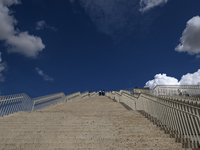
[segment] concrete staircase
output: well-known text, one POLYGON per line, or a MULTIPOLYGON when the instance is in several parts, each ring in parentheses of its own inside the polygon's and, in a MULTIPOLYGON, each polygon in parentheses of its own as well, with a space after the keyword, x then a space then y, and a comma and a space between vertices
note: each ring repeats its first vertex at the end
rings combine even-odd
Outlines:
POLYGON ((128 110, 122 105, 120 103, 114 102, 106 97, 100 96, 102 97, 95 97, 84 99, 69 103, 63 103, 42 111, 28 112, 21 112, 0 118, 0 150, 90 150, 140 150, 172 150, 172 149, 176 150, 183 149, 181 143, 175 143, 175 139, 166 134, 150 122, 136 111, 128 110))

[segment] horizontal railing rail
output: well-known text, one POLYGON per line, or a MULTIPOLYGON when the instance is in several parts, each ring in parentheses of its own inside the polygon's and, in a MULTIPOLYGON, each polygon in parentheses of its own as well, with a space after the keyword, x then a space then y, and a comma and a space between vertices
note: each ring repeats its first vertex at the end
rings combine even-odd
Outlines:
POLYGON ((152 91, 151 89, 151 93, 154 95, 169 95, 174 96, 191 97, 200 97, 200 85, 157 85, 152 91))
POLYGON ((74 93, 66 96, 66 102, 71 102, 75 101, 79 99, 81 99, 81 93, 79 92, 75 93, 74 93))
POLYGON ((131 93, 129 94, 134 94, 134 88, 133 87, 124 89, 125 91, 129 91, 131 93))
POLYGON ((66 97, 64 93, 56 93, 58 94, 53 94, 45 96, 40 97, 33 99, 34 103, 33 101, 32 111, 44 109, 51 106, 56 105, 59 103, 64 102, 65 102, 65 97, 66 97))
POLYGON ((199 104, 200 107, 200 97, 192 97, 194 96, 188 97, 182 97, 178 96, 164 95, 163 95, 158 96, 162 98, 171 99, 177 101, 181 101, 187 103, 191 103, 192 102, 193 104, 197 103, 195 104, 199 104))
POLYGON ((148 87, 140 88, 128 88, 123 90, 130 91, 130 94, 134 94, 134 95, 143 93, 150 94, 157 96, 170 96, 184 99, 188 99, 196 101, 200 101, 200 85, 158 85, 153 88, 154 89, 149 89, 148 87))

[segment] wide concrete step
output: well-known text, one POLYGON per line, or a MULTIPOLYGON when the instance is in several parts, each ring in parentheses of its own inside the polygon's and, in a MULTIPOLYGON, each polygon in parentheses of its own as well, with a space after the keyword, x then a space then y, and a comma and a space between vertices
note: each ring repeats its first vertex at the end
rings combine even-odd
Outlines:
MULTIPOLYGON (((74 148, 48 148, 48 150, 74 150, 74 148)), ((123 150, 119 148, 118 148, 105 148, 102 150, 123 150)), ((78 150, 92 150, 92 148, 75 148, 78 150)), ((138 148, 135 150, 152 150, 152 148, 138 148)), ((177 148, 174 150, 195 150, 191 148, 192 149, 177 148)), ((161 148, 162 149, 158 148, 153 148, 153 150, 164 150, 161 148)), ((101 150, 103 149, 101 148, 95 148, 95 150, 101 150)), ((29 150, 35 150, 35 148, 30 148, 29 146, 29 150)), ((122 149, 125 150, 131 150, 128 148, 124 148, 122 149)), ((17 150, 15 149, 10 149, 6 148, 6 150, 17 150)), ((168 149, 163 149, 166 150, 173 150, 170 148, 168 149)), ((40 150, 47 150, 45 149, 37 149, 40 150)), ((0 150, 2 150, 1 148, 0 150)), ((5 150, 4 148, 3 150, 5 150)))
POLYGON ((147 127, 145 132, 143 129, 144 128, 134 129, 129 129, 131 130, 126 129, 122 129, 104 128, 106 129, 102 128, 100 128, 94 129, 96 128, 91 129, 87 129, 86 127, 86 129, 74 128, 73 129, 67 128, 23 128, 19 129, 12 129, 8 130, 10 129, 0 131, 0 133, 6 133, 4 132, 10 133, 27 131, 25 132, 33 132, 31 131, 40 132, 48 132, 53 133, 58 132, 62 132, 62 131, 66 133, 74 132, 74 133, 78 132, 76 133, 89 133, 96 132, 94 133, 101 132, 118 133, 137 133, 141 132, 146 133, 153 133, 151 132, 158 133, 164 133, 164 131, 163 131, 158 128, 154 129, 148 129, 147 127))
POLYGON ((131 122, 124 121, 112 120, 114 121, 108 120, 100 120, 98 121, 94 119, 88 120, 76 120, 70 119, 72 120, 66 120, 55 122, 57 121, 44 121, 36 122, 38 121, 32 122, 14 122, 10 121, 2 122, 2 125, 7 126, 5 125, 9 125, 11 127, 22 125, 22 126, 37 125, 47 125, 47 126, 52 124, 53 125, 82 125, 80 124, 85 125, 119 125, 136 126, 138 125, 143 126, 153 126, 153 124, 148 121, 144 120, 137 121, 131 122))
MULTIPOLYGON (((12 142, 18 143, 22 142, 23 143, 31 143, 35 142, 40 143, 66 143, 102 143, 110 143, 114 142, 123 143, 125 142, 130 143, 138 141, 143 142, 163 142, 163 138, 153 138, 155 137, 147 138, 142 137, 138 138, 126 138, 120 137, 122 138, 110 137, 99 137, 95 136, 92 138, 90 138, 86 136, 81 138, 68 138, 65 134, 65 137, 57 136, 55 139, 55 136, 51 136, 45 135, 47 136, 42 136, 39 139, 35 137, 35 138, 30 136, 26 136, 26 138, 18 138, 13 141, 12 140, 7 138, 3 139, 1 139, 0 144, 2 144, 6 141, 7 142, 14 143, 12 142)), ((175 142, 175 139, 171 138, 165 138, 165 142, 170 142, 168 143, 175 142)))
POLYGON ((87 115, 87 112, 80 112, 81 116, 80 115, 76 115, 77 112, 73 113, 74 114, 66 113, 57 113, 57 112, 50 114, 52 113, 44 112, 46 113, 42 112, 38 113, 32 112, 33 113, 29 113, 17 116, 6 117, 0 118, 0 121, 5 121, 21 119, 27 119, 31 121, 32 120, 41 120, 41 118, 54 119, 66 119, 75 117, 81 119, 85 119, 95 118, 100 119, 109 118, 118 119, 122 118, 127 119, 132 118, 134 120, 141 119, 145 119, 145 117, 139 115, 129 114, 121 114, 123 113, 117 114, 119 115, 104 112, 97 114, 95 113, 91 115, 87 115))
POLYGON ((145 132, 142 129, 133 131, 126 130, 122 131, 123 130, 119 131, 105 130, 61 130, 47 129, 41 130, 43 129, 33 129, 29 130, 26 129, 22 130, 15 130, 11 131, 7 130, 3 131, 0 131, 1 136, 6 135, 7 132, 7 135, 14 134, 12 135, 25 133, 28 134, 33 133, 37 133, 41 135, 42 134, 54 134, 62 132, 64 134, 69 134, 67 135, 72 134, 72 135, 85 134, 115 134, 115 135, 120 134, 132 135, 136 134, 140 135, 138 134, 151 134, 152 136, 158 134, 162 134, 165 132, 163 131, 157 130, 153 130, 145 132))
POLYGON ((60 131, 56 132, 36 131, 18 131, 16 132, 2 132, 0 133, 1 135, 0 139, 6 139, 4 138, 10 139, 8 138, 13 138, 15 137, 24 139, 26 137, 36 137, 38 136, 43 137, 47 137, 66 138, 70 138, 74 139, 83 137, 84 138, 90 137, 92 136, 94 138, 131 138, 138 138, 142 137, 151 138, 159 138, 157 137, 167 138, 171 136, 169 134, 165 134, 161 132, 147 132, 149 133, 139 132, 140 131, 133 133, 112 133, 108 132, 92 133, 83 133, 65 132, 60 131))
POLYGON ((146 142, 142 140, 139 141, 131 142, 118 143, 120 142, 108 143, 68 143, 28 143, 13 143, 1 144, 2 149, 8 149, 6 148, 13 149, 26 149, 28 150, 32 148, 38 149, 42 149, 55 148, 72 148, 76 149, 81 148, 89 148, 94 149, 98 148, 104 149, 108 148, 109 150, 110 148, 117 149, 134 149, 141 148, 152 149, 156 148, 163 149, 178 149, 182 148, 182 144, 178 143, 170 142, 161 142, 158 144, 153 141, 148 141, 146 142))
POLYGON ((132 131, 145 130, 143 129, 150 130, 159 130, 161 129, 151 126, 141 126, 143 125, 136 127, 132 126, 126 127, 119 126, 114 128, 114 126, 112 125, 84 125, 77 127, 79 125, 72 126, 74 125, 63 125, 56 127, 56 124, 55 126, 45 125, 37 125, 23 126, 19 126, 11 127, 8 125, 9 126, 1 127, 0 128, 0 129, 8 131, 20 131, 21 129, 30 130, 28 129, 33 129, 50 130, 57 130, 55 129, 67 131, 80 130, 85 130, 89 131, 100 130, 98 131, 105 130, 114 130, 125 131, 127 130, 132 131))
POLYGON ((81 123, 87 122, 85 123, 91 122, 95 123, 96 122, 102 123, 103 122, 109 122, 117 120, 118 122, 123 123, 137 123, 135 124, 144 123, 149 123, 149 121, 145 118, 127 118, 114 118, 110 117, 94 118, 96 117, 84 118, 73 117, 65 118, 51 118, 42 117, 38 118, 31 118, 33 119, 25 118, 19 118, 16 120, 12 119, 8 120, 0 120, 1 123, 11 123, 13 122, 18 123, 22 123, 23 120, 23 123, 39 123, 41 122, 46 123, 51 122, 55 123, 60 122, 79 122, 77 123, 83 122, 81 123))
POLYGON ((47 117, 51 117, 53 116, 60 117, 58 116, 62 117, 66 115, 70 116, 71 115, 73 116, 80 113, 80 114, 83 113, 83 112, 87 114, 86 115, 84 115, 82 114, 82 117, 93 116, 99 117, 108 116, 119 117, 120 115, 127 116, 131 117, 131 116, 135 117, 137 116, 143 118, 145 118, 137 112, 136 111, 118 110, 118 109, 114 111, 113 109, 109 110, 110 111, 106 111, 102 109, 100 110, 102 111, 93 111, 91 114, 91 111, 85 110, 79 111, 81 110, 67 111, 68 109, 64 111, 33 111, 35 112, 30 111, 24 112, 20 112, 13 114, 11 114, 0 119, 6 119, 18 117, 28 117, 26 116, 31 115, 33 118, 39 116, 37 115, 41 115, 47 117), (90 114, 88 116, 87 112, 88 113, 90 114))

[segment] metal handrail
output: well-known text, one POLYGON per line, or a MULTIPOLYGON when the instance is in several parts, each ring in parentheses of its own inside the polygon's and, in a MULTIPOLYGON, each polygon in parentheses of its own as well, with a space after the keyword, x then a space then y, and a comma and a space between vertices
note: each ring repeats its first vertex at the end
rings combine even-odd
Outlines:
POLYGON ((159 97, 167 99, 171 99, 176 101, 191 102, 194 104, 195 104, 199 103, 200 105, 200 97, 186 97, 178 96, 164 95, 160 95, 159 97))
MULTIPOLYGON (((39 110, 55 105, 59 103, 70 101, 74 101, 82 98, 86 98, 89 97, 88 94, 87 90, 86 92, 82 93, 82 94, 79 92, 71 94, 66 96, 63 92, 49 95, 39 97, 32 99, 27 95, 25 93, 21 94, 19 94, 3 96, 0 97, 0 117, 4 117, 2 116, 7 115, 20 111, 32 111, 39 110)), ((93 96, 97 93, 96 92, 94 92, 90 94, 93 96)))
POLYGON ((20 111, 30 111, 32 106, 33 102, 25 93, 21 93, 23 94, 9 95, 0 97, 0 117, 4 117, 2 116, 7 115, 20 111))
POLYGON ((0 102, 6 101, 15 100, 21 98, 23 98, 23 96, 19 96, 19 97, 12 98, 3 100, 0 100, 0 102))
POLYGON ((152 98, 152 95, 145 94, 141 94, 140 97, 142 98, 138 99, 138 103, 142 101, 143 107, 142 105, 142 110, 143 110, 159 120, 164 124, 171 128, 171 129, 175 130, 186 138, 190 138, 191 141, 196 143, 200 143, 200 118, 199 114, 200 112, 200 108, 180 102, 175 101, 158 97, 155 98, 157 98, 156 100, 148 97, 151 96, 152 98))
POLYGON ((56 93, 43 96, 38 97, 31 99, 34 101, 40 100, 47 97, 54 96, 60 94, 65 94, 62 92, 58 93, 56 93))
POLYGON ((200 88, 200 85, 156 85, 153 89, 153 90, 160 87, 171 88, 183 88, 186 89, 184 88, 198 89, 200 88))
POLYGON ((74 94, 71 94, 67 96, 62 92, 63 93, 58 93, 39 97, 32 99, 27 95, 25 93, 21 94, 19 94, 3 96, 0 97, 0 117, 14 113, 20 111, 31 111, 40 110, 57 104, 62 102, 66 102, 67 101, 66 99, 70 100, 75 99, 79 99, 81 94, 80 92, 75 93, 75 97, 74 94))
POLYGON ((165 125, 167 129, 167 130, 171 130, 178 131, 176 132, 185 138, 189 138, 193 143, 200 143, 200 107, 199 107, 182 102, 164 98, 162 98, 158 96, 153 95, 150 93, 141 93, 135 97, 134 94, 129 94, 125 92, 121 91, 119 92, 108 92, 107 94, 110 98, 115 99, 117 98, 119 100, 118 102, 122 101, 135 110, 143 110, 154 118, 156 118, 155 122, 156 121, 158 125, 165 125))
POLYGON ((43 109, 47 107, 49 107, 53 105, 55 105, 61 102, 64 102, 65 98, 66 97, 64 93, 62 92, 63 93, 58 93, 45 96, 39 97, 34 99, 33 105, 31 111, 39 110, 43 109))
POLYGON ((151 93, 155 95, 166 95, 181 96, 189 97, 190 96, 197 96, 197 94, 200 98, 200 85, 157 85, 152 91, 151 89, 151 93))
POLYGON ((142 97, 144 97, 144 95, 146 95, 154 97, 161 100, 161 99, 164 100, 178 104, 179 104, 193 108, 198 109, 199 109, 200 112, 200 107, 198 107, 184 103, 185 102, 180 102, 169 99, 164 98, 152 95, 148 94, 145 93, 145 94, 142 94, 142 97))

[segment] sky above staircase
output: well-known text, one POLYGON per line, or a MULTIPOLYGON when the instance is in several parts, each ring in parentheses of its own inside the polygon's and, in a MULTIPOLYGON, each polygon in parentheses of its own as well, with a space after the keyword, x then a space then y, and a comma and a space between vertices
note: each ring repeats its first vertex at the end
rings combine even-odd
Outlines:
POLYGON ((105 90, 107 91, 123 89, 131 87, 141 87, 148 86, 152 88, 158 84, 200 84, 200 0, 194 0, 108 0, 20 0, 0 0, 0 88, 2 95, 7 95, 21 93, 26 93, 33 98, 39 96, 61 92, 68 94, 76 92, 105 90))

